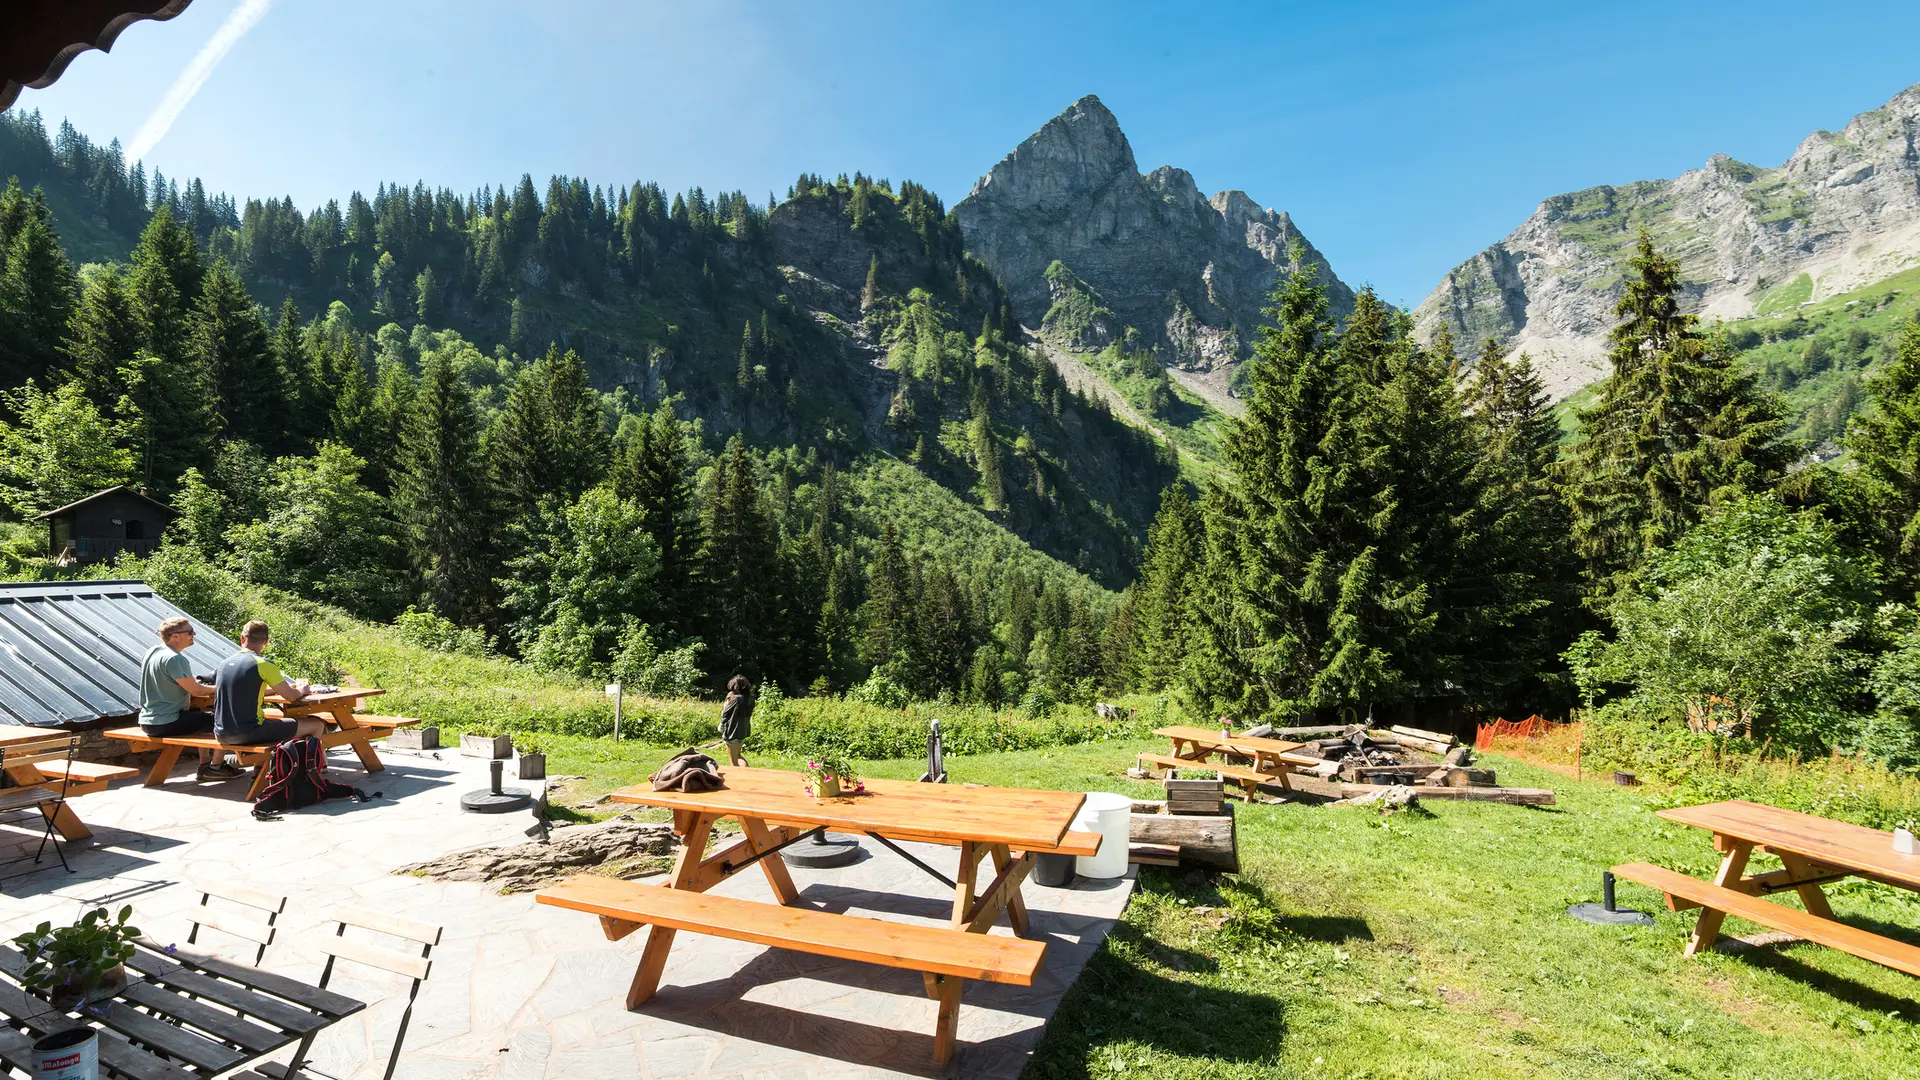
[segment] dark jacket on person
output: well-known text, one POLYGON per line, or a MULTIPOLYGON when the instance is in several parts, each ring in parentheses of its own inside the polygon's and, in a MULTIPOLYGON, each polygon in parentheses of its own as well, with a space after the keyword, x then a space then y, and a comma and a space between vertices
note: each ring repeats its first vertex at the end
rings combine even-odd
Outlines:
POLYGON ((735 693, 727 695, 722 708, 720 730, 723 741, 733 743, 744 742, 751 734, 751 719, 754 703, 752 695, 735 693))

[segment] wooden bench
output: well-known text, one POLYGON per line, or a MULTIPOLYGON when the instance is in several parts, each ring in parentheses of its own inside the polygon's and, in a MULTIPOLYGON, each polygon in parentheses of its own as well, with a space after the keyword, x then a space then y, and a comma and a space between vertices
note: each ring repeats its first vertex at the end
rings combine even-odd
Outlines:
MULTIPOLYGON (((357 713, 351 713, 352 719, 361 727, 369 730, 371 738, 385 738, 397 729, 418 726, 423 722, 417 718, 357 713)), ((265 712, 267 719, 285 719, 285 713, 280 709, 269 707, 265 712)))
MULTIPOLYGON (((265 784, 267 763, 271 760, 273 744, 251 745, 233 745, 221 743, 212 733, 160 738, 153 737, 137 725, 100 732, 105 737, 126 741, 135 751, 159 750, 159 755, 146 777, 143 786, 156 787, 165 784, 182 751, 205 749, 233 754, 242 766, 255 768, 255 773, 247 798, 255 799, 265 784)), ((322 747, 329 749, 364 741, 375 736, 366 728, 351 730, 329 730, 320 736, 322 747)))
POLYGON ((140 776, 140 772, 137 768, 82 761, 49 760, 38 763, 38 770, 49 778, 42 785, 54 789, 63 789, 68 798, 104 790, 111 782, 140 776))
POLYGON ((1261 784, 1274 784, 1284 788, 1289 785, 1283 774, 1265 773, 1249 767, 1179 757, 1174 755, 1149 752, 1137 754, 1138 760, 1173 769, 1188 769, 1218 772, 1223 779, 1229 779, 1239 784, 1250 798, 1261 784))
POLYGON ((1045 951, 1044 942, 818 911, 594 876, 575 876, 538 891, 536 902, 598 915, 609 937, 624 936, 644 924, 671 931, 688 931, 813 954, 923 972, 937 987, 939 1004, 934 1055, 936 1065, 949 1059, 956 1041, 959 998, 963 981, 971 980, 1031 986, 1045 951))
POLYGON ((1643 862, 1613 866, 1613 875, 1662 891, 1671 910, 1683 910, 1696 906, 1734 916, 1866 959, 1920 977, 1920 948, 1807 912, 1777 904, 1748 893, 1643 862))

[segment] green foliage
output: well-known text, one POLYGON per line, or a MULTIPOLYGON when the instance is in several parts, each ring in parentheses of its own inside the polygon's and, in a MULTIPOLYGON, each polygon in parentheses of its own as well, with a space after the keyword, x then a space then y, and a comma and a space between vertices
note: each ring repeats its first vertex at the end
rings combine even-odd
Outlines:
POLYGON ((543 667, 588 678, 612 661, 628 623, 654 617, 659 558, 639 509, 604 486, 592 488, 563 509, 546 515, 531 541, 529 553, 509 564, 513 575, 502 581, 507 609, 515 615, 514 634, 526 655, 543 667))
POLYGON ((1837 544, 1833 528, 1812 511, 1791 512, 1769 497, 1755 497, 1728 503, 1698 525, 1674 547, 1656 552, 1646 564, 1640 585, 1617 594, 1605 609, 1616 640, 1591 654, 1588 678, 1629 685, 1650 712, 1685 721, 1691 728, 1752 737, 1757 733, 1806 750, 1855 744, 1847 703, 1854 674, 1865 665, 1854 641, 1863 629, 1862 574, 1837 544))
MULTIPOLYGON (((704 679, 699 657, 706 644, 696 640, 672 649, 660 650, 646 625, 634 621, 629 623, 608 671, 610 679, 637 693, 658 698, 680 698, 693 696, 704 679)), ((768 683, 766 693, 777 693, 777 683, 768 683)))
POLYGON ((125 906, 114 916, 104 907, 87 911, 73 924, 57 928, 44 921, 11 941, 28 962, 20 980, 30 990, 55 994, 70 989, 83 995, 99 985, 112 970, 135 957, 135 941, 143 932, 129 923, 133 908, 125 906))
POLYGON ((0 391, 0 402, 19 420, 11 425, 0 418, 0 503, 24 517, 54 509, 102 489, 129 481, 135 469, 133 454, 117 444, 122 432, 120 425, 102 416, 77 383, 67 382, 47 391, 30 382, 10 391, 0 391))
MULTIPOLYGON (((322 442, 313 458, 283 457, 274 463, 264 494, 265 516, 230 529, 225 536, 235 566, 245 578, 317 601, 338 605, 374 618, 392 617, 411 601, 413 584, 399 537, 399 525, 390 518, 387 503, 360 482, 365 463, 339 443, 322 442)), ((188 512, 182 518, 190 535, 203 527, 207 494, 183 485, 178 500, 188 512)), ((198 537, 202 552, 218 550, 198 537)))
POLYGON ((1043 274, 1054 300, 1042 320, 1042 331, 1048 336, 1076 348, 1099 347, 1112 340, 1117 332, 1117 316, 1103 304, 1097 293, 1059 260, 1053 260, 1043 274))
POLYGON ((449 620, 432 612, 410 607, 394 619, 394 629, 400 640, 420 648, 478 658, 490 655, 492 650, 484 634, 477 629, 461 627, 449 620))

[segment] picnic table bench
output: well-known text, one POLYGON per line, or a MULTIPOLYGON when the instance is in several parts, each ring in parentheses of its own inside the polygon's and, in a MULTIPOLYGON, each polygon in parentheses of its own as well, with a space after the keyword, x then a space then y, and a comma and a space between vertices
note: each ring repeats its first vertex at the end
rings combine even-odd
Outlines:
MULTIPOLYGON (((379 688, 344 688, 333 691, 311 694, 296 703, 281 703, 267 710, 269 719, 323 717, 336 727, 319 737, 324 748, 350 746, 368 773, 381 771, 384 767, 370 745, 372 739, 384 738, 397 728, 418 725, 417 719, 354 713, 353 706, 364 699, 386 693, 379 688)), ((220 743, 212 733, 155 738, 136 725, 101 731, 102 736, 127 742, 134 751, 159 750, 159 755, 147 774, 144 786, 155 787, 165 784, 180 756, 186 750, 208 749, 232 753, 242 765, 256 768, 248 798, 255 798, 264 785, 273 745, 238 746, 220 743)))
POLYGON ((620 940, 644 926, 652 927, 628 993, 627 1008, 637 1008, 655 993, 676 933, 684 930, 814 954, 919 971, 938 1007, 932 1058, 941 1065, 954 1054, 961 989, 967 979, 1030 986, 1045 952, 1045 942, 1024 939, 1029 924, 1020 889, 1038 853, 1092 855, 1101 843, 1099 834, 1070 831, 1083 794, 870 779, 866 792, 819 799, 806 795, 799 773, 750 768, 725 768, 723 789, 707 792, 654 791, 645 784, 612 793, 615 801, 670 808, 683 843, 667 885, 654 885, 588 876, 571 878, 536 893, 536 902, 595 914, 609 940, 620 940), (871 837, 955 891, 951 919, 945 928, 840 914, 804 907, 778 850, 827 829, 871 837), (776 904, 712 895, 706 890, 758 862, 776 904), (958 874, 950 879, 894 843, 901 840, 959 847, 958 874), (742 839, 711 854, 705 851, 715 823, 728 817, 740 821, 742 839), (1013 927, 1014 938, 988 934, 1003 915, 1013 927), (982 886, 982 862, 991 859, 994 876, 982 886))
POLYGON ((1891 833, 1741 800, 1659 810, 1661 818, 1711 831, 1715 848, 1724 858, 1710 882, 1641 861, 1612 867, 1614 875, 1663 891, 1671 911, 1702 910, 1683 954, 1692 956, 1713 946, 1728 913, 1920 977, 1920 948, 1836 920, 1820 886, 1852 875, 1920 892, 1920 855, 1894 852, 1891 833), (1755 849, 1776 855, 1784 865, 1779 870, 1747 876, 1747 863, 1755 849), (1804 912, 1768 901, 1764 896, 1791 890, 1801 898, 1804 912))
MULTIPOLYGON (((24 793, 36 788, 62 794, 64 798, 103 790, 110 781, 138 775, 135 769, 53 758, 40 753, 27 756, 39 760, 25 760, 8 753, 8 747, 21 746, 72 734, 64 730, 16 725, 0 726, 0 767, 14 784, 14 791, 24 793)), ((93 835, 68 804, 62 800, 56 808, 50 806, 43 811, 50 814, 55 829, 67 842, 88 839, 93 835)))
POLYGON ((1239 784, 1250 798, 1260 784, 1288 785, 1287 777, 1295 765, 1320 765, 1318 759, 1295 753, 1304 744, 1264 737, 1240 735, 1223 735, 1220 730, 1177 725, 1155 729, 1154 734, 1168 738, 1172 745, 1169 754, 1141 753, 1139 760, 1174 769, 1185 768, 1214 770, 1239 784), (1250 766, 1210 760, 1215 757, 1229 755, 1250 759, 1250 766))

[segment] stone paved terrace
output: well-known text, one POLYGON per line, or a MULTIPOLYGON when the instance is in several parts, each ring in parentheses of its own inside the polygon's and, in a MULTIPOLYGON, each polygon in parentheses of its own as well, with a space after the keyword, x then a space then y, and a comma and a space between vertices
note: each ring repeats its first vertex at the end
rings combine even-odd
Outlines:
MULTIPOLYGON (((0 821, 0 931, 9 937, 44 919, 68 921, 89 905, 131 903, 142 928, 161 941, 184 941, 195 877, 227 878, 291 896, 283 932, 263 962, 271 970, 315 981, 325 958, 305 946, 331 904, 348 902, 446 926, 431 977, 421 991, 397 1076, 409 1080, 656 1080, 699 1078, 855 1080, 871 1076, 1016 1078, 1057 1004, 1127 902, 1131 879, 1060 889, 1025 886, 1034 928, 1050 944, 1041 979, 1031 988, 969 983, 963 997, 959 1053, 944 1071, 930 1066, 934 1011, 917 974, 781 951, 694 934, 679 935, 659 994, 637 1013, 622 1004, 646 934, 608 943, 590 915, 534 905, 531 895, 500 896, 483 884, 426 881, 393 870, 461 849, 526 841, 534 820, 526 814, 488 816, 459 813, 458 795, 485 786, 485 763, 442 750, 437 756, 383 751, 386 771, 368 777, 348 753, 331 756, 333 778, 384 794, 370 803, 335 802, 259 823, 249 817, 244 782, 196 785, 185 762, 162 790, 127 781, 73 802, 96 839, 67 849, 77 873, 63 873, 50 850, 37 870, 21 817, 0 821)), ((804 900, 822 909, 940 924, 950 913, 951 891, 869 840, 862 861, 837 870, 792 870, 804 900)), ((372 1006, 323 1033, 310 1055, 315 1074, 346 1080, 380 1077, 404 1003, 407 981, 343 962, 331 986, 372 1006)), ((764 876, 747 871, 715 891, 767 900, 764 876)), ((250 961, 252 945, 209 930, 201 943, 250 961)), ((908 844, 918 857, 951 874, 953 849, 908 844)))

